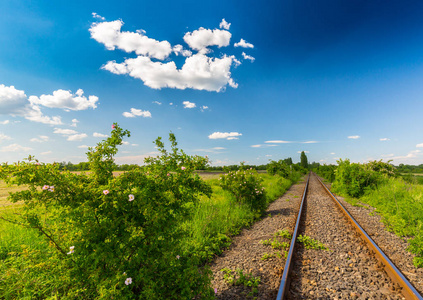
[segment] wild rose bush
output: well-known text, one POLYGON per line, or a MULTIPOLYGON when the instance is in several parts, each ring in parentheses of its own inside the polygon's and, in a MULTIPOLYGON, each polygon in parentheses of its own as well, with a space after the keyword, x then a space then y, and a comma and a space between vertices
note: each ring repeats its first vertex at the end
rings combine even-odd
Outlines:
POLYGON ((258 175, 256 171, 252 169, 232 171, 220 177, 220 186, 225 190, 229 192, 233 195, 236 200, 237 204, 244 204, 250 206, 251 209, 256 211, 260 213, 263 212, 266 207, 266 198, 265 189, 261 186, 262 179, 258 175))
POLYGON ((192 171, 208 162, 204 157, 188 156, 178 148, 174 135, 170 133, 171 151, 167 152, 160 137, 155 142, 162 155, 146 159, 144 170, 133 170, 116 177, 112 173, 114 166, 113 158, 124 137, 130 135, 129 131, 123 130, 115 123, 110 137, 101 142, 87 153, 91 169, 90 173, 78 175, 67 171, 60 171, 58 165, 38 163, 30 158, 26 161, 11 165, 3 164, 0 171, 0 179, 14 185, 27 185, 29 189, 11 194, 9 198, 12 202, 25 201, 20 216, 11 215, 7 217, 10 221, 26 226, 30 230, 36 230, 46 241, 48 246, 41 250, 27 250, 20 253, 10 253, 3 263, 8 264, 8 271, 0 279, 0 292, 10 298, 21 298, 100 299, 210 299, 215 294, 210 286, 210 270, 206 267, 201 268, 196 255, 182 254, 179 240, 184 234, 177 225, 185 219, 189 208, 197 202, 199 194, 211 195, 211 188, 192 171))

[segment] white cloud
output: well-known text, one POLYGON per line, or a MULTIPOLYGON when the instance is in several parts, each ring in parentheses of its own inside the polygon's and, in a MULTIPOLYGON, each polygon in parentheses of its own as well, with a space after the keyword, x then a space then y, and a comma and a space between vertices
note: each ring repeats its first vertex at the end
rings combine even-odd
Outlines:
POLYGON ((25 147, 17 144, 11 144, 11 145, 3 147, 2 147, 1 151, 4 152, 27 152, 33 149, 29 147, 25 147))
POLYGON ((69 135, 67 139, 69 141, 80 141, 85 138, 89 136, 88 135, 84 133, 80 134, 69 135))
POLYGON ((192 49, 200 51, 207 51, 206 48, 212 46, 224 47, 229 45, 232 34, 229 31, 217 29, 212 30, 201 27, 197 30, 192 31, 194 32, 189 32, 184 35, 183 39, 192 49))
POLYGON ((304 142, 301 143, 305 144, 307 144, 320 143, 318 141, 308 141, 304 142))
POLYGON ((206 47, 213 46, 223 47, 229 45, 231 36, 229 31, 217 29, 212 30, 203 28, 185 34, 184 39, 187 44, 199 53, 192 55, 191 51, 183 49, 179 44, 172 48, 169 42, 165 41, 160 42, 146 37, 142 31, 132 32, 121 32, 123 23, 120 19, 112 22, 93 23, 90 29, 91 37, 106 46, 109 50, 121 49, 127 52, 135 52, 139 57, 125 59, 121 64, 110 60, 101 68, 117 75, 126 74, 134 78, 142 80, 146 86, 154 89, 169 88, 185 89, 189 88, 198 90, 221 91, 228 85, 234 88, 238 86, 231 77, 230 69, 232 65, 240 65, 239 61, 233 56, 224 55, 220 57, 210 57, 205 54, 212 52, 206 47), (186 57, 185 62, 179 70, 174 61, 154 61, 150 58, 165 60, 172 52, 177 55, 181 54, 186 57))
POLYGON ((6 135, 2 133, 0 133, 0 141, 5 140, 11 140, 11 137, 6 135))
POLYGON ((93 18, 94 18, 104 21, 105 19, 105 18, 101 16, 94 12, 92 14, 93 18))
POLYGON ((411 150, 407 155, 403 156, 398 156, 390 157, 394 162, 398 164, 402 163, 407 164, 413 164, 417 165, 421 163, 422 155, 421 150, 411 150))
POLYGON ((383 154, 385 155, 381 155, 381 157, 387 158, 391 157, 394 157, 394 154, 383 154))
POLYGON ((162 105, 162 103, 158 101, 153 101, 152 103, 159 105, 162 105))
POLYGON ((85 149, 85 148, 89 148, 91 146, 85 145, 82 145, 78 146, 78 148, 85 149))
POLYGON ((252 145, 249 147, 258 148, 262 147, 263 146, 259 144, 257 145, 252 145))
POLYGON ((380 138, 380 141, 388 141, 391 139, 387 138, 380 138))
POLYGON ((54 133, 58 134, 67 135, 77 134, 78 132, 74 130, 70 129, 55 128, 53 132, 54 133))
POLYGON ((230 28, 231 23, 229 23, 224 19, 223 18, 220 24, 219 23, 219 28, 223 28, 224 29, 229 30, 230 28))
POLYGON ((85 110, 89 108, 93 109, 97 108, 96 102, 98 101, 98 96, 89 96, 88 99, 83 95, 84 91, 82 89, 78 89, 74 95, 69 91, 60 89, 53 92, 53 95, 44 95, 44 94, 39 97, 35 96, 30 96, 29 101, 33 104, 42 105, 46 107, 53 108, 57 108, 67 110, 73 110, 77 111, 81 110, 85 110))
POLYGON ((202 112, 210 108, 207 106, 202 106, 200 109, 202 112))
POLYGON ((77 123, 78 123, 80 122, 76 119, 72 119, 72 124, 69 126, 73 127, 77 127, 77 123))
POLYGON ((247 53, 243 52, 242 53, 243 58, 252 61, 250 62, 254 62, 255 58, 246 54, 247 53))
POLYGON ((61 124, 61 120, 60 117, 52 117, 52 118, 43 115, 39 107, 29 102, 26 95, 24 91, 18 90, 13 86, 8 87, 0 83, 0 114, 9 114, 13 116, 17 115, 25 118, 31 121, 54 125, 61 124))
POLYGON ((196 104, 188 101, 183 101, 184 108, 195 108, 196 106, 196 104))
POLYGON ((235 47, 252 48, 254 48, 254 45, 245 41, 245 40, 241 38, 240 42, 234 44, 235 47))
POLYGON ((147 117, 151 117, 151 113, 148 111, 143 111, 139 109, 131 108, 130 112, 124 112, 122 115, 128 118, 133 118, 137 116, 147 117))
POLYGON ((45 142, 49 140, 49 137, 48 136, 40 135, 39 134, 38 138, 33 138, 29 140, 32 142, 38 142, 40 143, 45 142))
POLYGON ((229 140, 238 139, 239 136, 242 136, 242 134, 237 132, 215 132, 208 136, 209 139, 225 139, 229 140))
POLYGON ((329 154, 334 155, 337 153, 332 152, 329 154))
POLYGON ((168 41, 158 41, 145 36, 145 31, 139 30, 135 32, 128 32, 126 31, 122 32, 121 29, 124 23, 120 20, 97 23, 93 23, 89 30, 91 34, 91 38, 95 39, 98 42, 104 44, 108 50, 114 50, 117 48, 129 53, 134 51, 137 55, 141 55, 162 60, 168 57, 172 51, 172 47, 168 41))
POLYGON ((301 152, 308 153, 309 153, 309 151, 297 151, 297 153, 303 153, 301 152))
POLYGON ((177 69, 176 64, 172 61, 166 63, 158 62, 153 62, 150 58, 142 56, 135 58, 130 58, 119 64, 114 61, 110 61, 105 65, 102 68, 118 75, 127 74, 132 77, 141 79, 145 85, 153 89, 170 88, 184 89, 189 88, 200 90, 217 91, 221 91, 225 85, 231 83, 231 77, 230 68, 233 62, 234 57, 225 55, 221 58, 210 58, 203 54, 198 53, 186 59, 184 64, 181 69, 177 69))
POLYGON ((357 135, 354 136, 348 136, 348 139, 358 139, 361 137, 357 135))
POLYGON ((41 152, 40 155, 47 155, 52 154, 52 151, 44 151, 46 152, 41 152))
POLYGON ((0 124, 5 125, 10 123, 10 121, 9 120, 5 120, 5 121, 0 122, 0 124))
POLYGON ((58 125, 62 124, 61 117, 57 116, 51 117, 43 115, 43 114, 39 105, 52 108, 59 108, 67 110, 82 110, 90 108, 88 107, 96 108, 96 102, 98 101, 98 97, 94 96, 89 96, 88 100, 83 96, 83 92, 80 88, 73 96, 70 91, 58 90, 53 92, 53 95, 41 95, 40 97, 34 96, 27 97, 24 91, 18 90, 13 86, 8 87, 2 84, 0 86, 0 114, 9 114, 13 116, 21 116, 31 121, 54 125, 58 125))
POLYGON ((215 147, 211 149, 216 150, 223 150, 227 148, 222 147, 215 147))
POLYGON ((419 143, 421 144, 417 144, 416 147, 419 148, 423 148, 423 143, 419 143))
POLYGON ((289 143, 293 143, 292 141, 276 140, 271 140, 269 141, 265 141, 265 143, 276 144, 282 144, 289 143))
POLYGON ((108 137, 108 135, 95 132, 93 133, 93 137, 97 137, 104 138, 108 137))
POLYGON ((122 144, 125 145, 129 145, 130 143, 126 141, 122 141, 122 144))
POLYGON ((180 55, 185 56, 183 57, 188 57, 192 55, 192 51, 184 49, 183 46, 178 44, 179 45, 175 45, 172 50, 173 50, 173 51, 177 56, 180 55))

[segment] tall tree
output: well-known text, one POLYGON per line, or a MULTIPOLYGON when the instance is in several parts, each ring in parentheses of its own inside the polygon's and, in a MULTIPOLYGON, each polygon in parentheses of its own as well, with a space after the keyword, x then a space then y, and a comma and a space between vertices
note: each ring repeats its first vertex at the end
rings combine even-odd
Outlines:
POLYGON ((308 160, 306 155, 304 151, 301 152, 300 161, 301 167, 306 168, 304 169, 308 169, 308 160))

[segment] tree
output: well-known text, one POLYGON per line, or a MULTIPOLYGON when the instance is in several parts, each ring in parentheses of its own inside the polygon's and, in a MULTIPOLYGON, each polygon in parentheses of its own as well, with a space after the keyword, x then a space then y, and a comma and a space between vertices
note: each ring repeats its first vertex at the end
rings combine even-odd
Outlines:
POLYGON ((304 151, 301 152, 300 161, 301 167, 306 168, 304 169, 308 169, 308 162, 307 157, 304 151))

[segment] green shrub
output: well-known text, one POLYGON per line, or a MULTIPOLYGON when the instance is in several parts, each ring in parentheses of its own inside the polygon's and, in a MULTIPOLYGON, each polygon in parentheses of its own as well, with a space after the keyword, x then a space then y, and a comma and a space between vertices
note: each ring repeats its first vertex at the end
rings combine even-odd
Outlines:
POLYGON ((357 198, 374 189, 380 184, 384 183, 388 177, 392 177, 395 176, 394 167, 388 163, 385 163, 381 161, 375 161, 365 164, 355 163, 351 163, 347 158, 344 162, 341 158, 338 162, 338 166, 335 172, 335 180, 333 181, 332 188, 333 191, 342 195, 355 197, 357 198))
POLYGON ((3 271, 0 276, 0 298, 22 298, 99 299, 191 299, 197 297, 208 300, 214 296, 210 285, 210 270, 206 267, 199 268, 199 258, 195 255, 184 254, 180 242, 185 233, 178 225, 187 218, 189 207, 197 203, 200 194, 210 195, 211 188, 192 171, 207 162, 203 157, 189 156, 178 149, 174 134, 169 135, 172 152, 167 152, 160 138, 155 141, 161 155, 157 157, 146 159, 145 171, 137 169, 113 178, 113 157, 117 152, 117 147, 129 133, 114 123, 110 137, 89 150, 88 157, 90 163, 91 173, 87 175, 79 175, 59 170, 59 165, 41 164, 31 159, 12 165, 2 164, 0 172, 0 178, 10 184, 27 185, 29 189, 10 194, 9 201, 25 201, 20 215, 11 220, 39 233, 49 246, 41 250, 24 248, 19 251, 9 252, 2 262, 3 271))
POLYGON ((249 206, 252 210, 257 212, 262 213, 266 207, 266 196, 265 189, 261 186, 262 179, 258 175, 256 171, 251 169, 246 170, 241 170, 229 172, 228 174, 221 175, 220 179, 220 186, 234 196, 236 203, 249 206))

